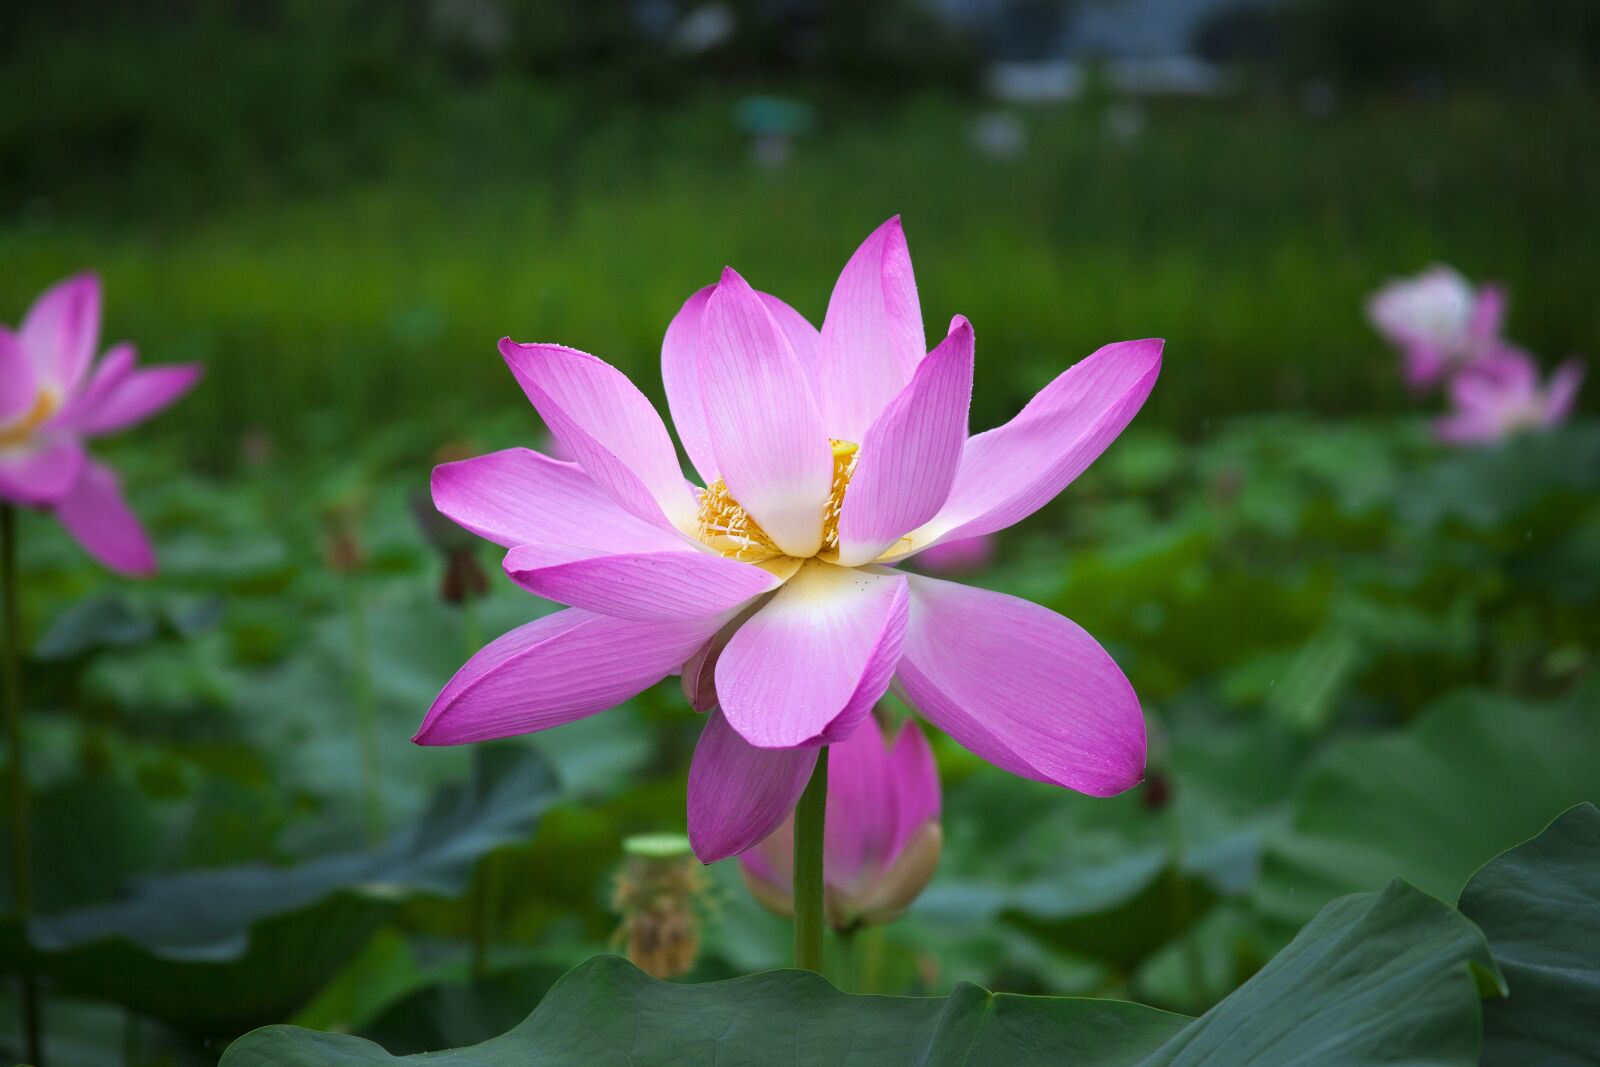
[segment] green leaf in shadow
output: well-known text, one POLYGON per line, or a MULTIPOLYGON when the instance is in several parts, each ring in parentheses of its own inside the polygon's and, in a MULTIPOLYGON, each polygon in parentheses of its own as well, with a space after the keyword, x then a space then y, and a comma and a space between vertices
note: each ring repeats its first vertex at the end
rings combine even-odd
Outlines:
POLYGON ((567 974, 519 1026, 478 1046, 396 1058, 369 1041, 279 1025, 240 1038, 224 1055, 221 1067, 341 1067, 424 1062, 435 1067, 522 1067, 529 1064, 595 1067, 714 1063, 934 1067, 1041 1067, 1066 1063, 1103 1067, 1213 1064, 1219 1067, 1409 1063, 1470 1067, 1478 1059, 1480 1003, 1471 968, 1494 966, 1481 932, 1452 908, 1398 880, 1381 892, 1348 897, 1331 904, 1283 953, 1243 987, 1197 1021, 1124 1001, 997 995, 965 982, 944 999, 846 995, 809 971, 774 971, 717 983, 681 985, 653 980, 616 957, 595 957, 567 974))
POLYGON ((1476 873, 1461 894, 1460 911, 1479 925, 1505 975, 1509 996, 1485 1005, 1484 1067, 1519 1067, 1530 1063, 1548 1067, 1590 1067, 1600 1061, 1600 810, 1587 801, 1566 811, 1538 836, 1496 857, 1476 873))
POLYGON ((357 952, 399 902, 416 893, 455 896, 465 891, 474 862, 493 849, 525 839, 558 793, 554 771, 537 753, 518 745, 479 748, 473 779, 441 789, 425 814, 376 850, 335 853, 283 867, 252 863, 145 878, 136 882, 130 895, 113 902, 33 917, 28 934, 53 980, 67 991, 108 999, 177 1026, 202 1033, 229 1034, 292 1013, 357 952))

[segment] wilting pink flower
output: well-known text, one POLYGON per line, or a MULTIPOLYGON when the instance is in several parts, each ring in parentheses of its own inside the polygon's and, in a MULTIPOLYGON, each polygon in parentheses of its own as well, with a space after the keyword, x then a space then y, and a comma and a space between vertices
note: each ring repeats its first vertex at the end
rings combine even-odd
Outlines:
POLYGON ((1454 371, 1488 355, 1501 348, 1500 331, 1505 309, 1503 290, 1493 284, 1476 287, 1451 267, 1440 265, 1414 277, 1390 282, 1368 300, 1368 315, 1375 328, 1404 354, 1406 378, 1413 387, 1429 386, 1454 371))
POLYGON ((916 557, 916 565, 921 571, 934 574, 959 574, 978 570, 988 564, 994 554, 996 539, 991 533, 973 537, 944 541, 930 547, 916 557))
MULTIPOLYGON (((941 852, 940 793, 937 771, 929 745, 916 722, 905 723, 891 749, 874 717, 870 716, 849 738, 830 747, 824 845, 825 909, 829 923, 838 930, 888 922, 902 914, 931 879, 941 852)), ((770 836, 738 856, 746 884, 763 905, 785 917, 793 915, 793 816, 770 836)))
POLYGON ((192 364, 137 370, 135 348, 125 342, 114 346, 92 367, 100 326, 101 295, 98 277, 85 273, 70 278, 45 291, 28 311, 16 333, 0 327, 0 498, 13 503, 49 508, 91 555, 112 570, 135 575, 153 573, 156 559, 146 534, 123 498, 116 473, 87 456, 84 439, 121 430, 145 419, 174 402, 196 382, 201 368, 192 364))
POLYGON ((1097 795, 1117 794, 1140 780, 1147 743, 1138 699, 1110 655, 1072 621, 1018 598, 906 573, 892 565, 937 544, 1007 528, 1047 503, 1114 439, 1142 405, 1159 372, 1162 342, 1151 339, 1108 345, 1057 377, 1005 426, 967 437, 974 350, 973 328, 959 315, 933 352, 927 352, 910 260, 898 217, 878 228, 843 267, 820 331, 778 299, 756 292, 734 271, 691 296, 665 333, 662 375, 678 435, 705 488, 686 481, 666 428, 644 395, 615 369, 594 356, 556 345, 500 343, 513 374, 573 463, 516 448, 434 469, 434 504, 458 524, 510 549, 503 567, 524 588, 570 607, 505 634, 474 656, 445 686, 413 739, 422 744, 455 744, 545 729, 607 709, 680 669, 697 708, 712 709, 691 765, 688 799, 690 837, 702 861, 736 854, 768 835, 794 807, 823 744, 847 740, 892 682, 925 717, 984 759, 1017 774, 1097 795))
POLYGON ((1568 417, 1585 371, 1576 361, 1568 360, 1551 375, 1547 384, 1541 383, 1538 368, 1526 353, 1507 348, 1477 362, 1451 380, 1449 390, 1453 412, 1435 422, 1435 435, 1441 442, 1461 444, 1499 441, 1525 430, 1562 423, 1568 417))

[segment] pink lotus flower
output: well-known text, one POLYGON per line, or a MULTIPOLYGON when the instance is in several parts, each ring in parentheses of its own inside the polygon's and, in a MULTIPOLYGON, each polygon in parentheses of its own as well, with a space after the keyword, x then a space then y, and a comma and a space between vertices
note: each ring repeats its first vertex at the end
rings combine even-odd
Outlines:
MULTIPOLYGON (((931 750, 917 723, 907 722, 890 748, 875 718, 871 716, 849 738, 830 747, 824 843, 824 907, 829 924, 842 932, 866 924, 885 924, 901 915, 932 878, 942 848, 939 781, 931 750)), ((765 906, 785 918, 793 915, 793 820, 791 816, 768 838, 738 856, 743 876, 753 895, 765 906)))
POLYGON ((1079 626, 1047 609, 1014 597, 902 572, 892 565, 934 545, 1007 528, 1049 502, 1114 439, 1142 405, 1159 372, 1162 342, 1149 340, 1108 345, 1056 378, 1004 427, 966 436, 974 353, 973 328, 960 316, 929 353, 907 248, 898 217, 878 228, 843 267, 820 332, 786 304, 753 290, 734 270, 690 298, 666 331, 662 361, 667 397, 681 441, 705 488, 687 482, 665 426, 642 392, 597 357, 556 345, 501 342, 502 356, 573 464, 517 448, 434 469, 435 506, 460 525, 509 549, 503 567, 518 585, 570 607, 514 630, 480 650, 443 688, 413 740, 423 744, 456 744, 545 729, 608 709, 680 669, 698 709, 711 710, 690 769, 689 836, 706 862, 740 852, 768 835, 793 810, 823 745, 848 739, 892 682, 924 716, 982 758, 1016 774, 1098 795, 1119 793, 1141 780, 1147 742, 1137 697, 1112 658, 1079 626))
POLYGON ((1407 381, 1414 387, 1425 387, 1502 347, 1499 336, 1505 309, 1505 297, 1500 287, 1489 285, 1475 287, 1456 270, 1441 264, 1413 278, 1393 280, 1372 296, 1367 303, 1368 317, 1380 334, 1403 352, 1407 381))
POLYGON ((944 541, 925 550, 916 557, 916 565, 921 571, 932 574, 961 574, 979 570, 990 562, 995 550, 996 538, 991 533, 980 536, 944 541))
POLYGON ((1585 371, 1576 361, 1568 360, 1552 374, 1547 385, 1540 382, 1538 367, 1526 353, 1508 347, 1474 364, 1451 381, 1449 390, 1454 412, 1434 422, 1435 435, 1441 442, 1457 444, 1501 441, 1525 430, 1559 424, 1569 416, 1585 371))
POLYGON ((26 314, 17 333, 0 327, 0 500, 51 509, 74 538, 102 564, 123 574, 144 575, 155 572, 155 555, 144 530, 122 496, 116 473, 87 456, 83 440, 139 423, 177 400, 199 378, 199 365, 174 365, 138 371, 134 347, 126 343, 115 345, 91 368, 100 328, 101 293, 98 277, 86 273, 69 278, 44 292, 26 314))

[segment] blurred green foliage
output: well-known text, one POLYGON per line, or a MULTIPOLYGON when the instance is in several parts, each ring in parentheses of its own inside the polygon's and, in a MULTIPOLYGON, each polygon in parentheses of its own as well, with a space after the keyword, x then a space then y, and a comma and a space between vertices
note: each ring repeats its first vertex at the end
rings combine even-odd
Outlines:
MULTIPOLYGON (((695 59, 663 49, 630 20, 582 3, 509 4, 501 43, 441 33, 421 4, 72 2, 0 10, 0 321, 14 321, 45 283, 87 265, 107 277, 107 339, 133 338, 148 361, 204 360, 203 387, 133 440, 108 445, 162 551, 159 580, 112 586, 45 517, 24 517, 30 741, 42 832, 34 840, 47 929, 106 931, 150 893, 268 864, 264 888, 332 867, 367 871, 377 810, 385 841, 427 827, 473 778, 469 751, 416 749, 405 741, 444 680, 484 640, 551 608, 490 575, 491 596, 464 608, 438 599, 443 562, 414 517, 435 457, 537 441, 538 427, 493 351, 498 336, 567 342, 613 360, 659 402, 659 339, 677 305, 728 262, 820 323, 835 273, 861 237, 890 213, 904 213, 931 335, 960 311, 980 336, 973 426, 998 424, 1065 366, 1112 339, 1166 335, 1164 375, 1133 429, 1055 505, 1006 536, 986 584, 1052 605, 1104 641, 1135 683, 1152 725, 1151 779, 1137 791, 1103 802, 1010 779, 940 738, 948 844, 939 876, 908 917, 860 945, 859 988, 944 995, 963 979, 1003 992, 1130 996, 1192 1014, 1224 1000, 1333 897, 1402 876, 1447 897, 1482 862, 1586 794, 1600 735, 1600 428, 1590 421, 1486 449, 1440 450, 1359 309, 1383 279, 1442 259, 1512 290, 1511 335, 1546 358, 1600 350, 1600 309, 1588 287, 1600 223, 1600 123, 1592 88, 1593 14, 1561 0, 1529 5, 1520 21, 1486 5, 1302 4, 1264 29, 1294 63, 1260 63, 1247 94, 1219 101, 1117 99, 1100 87, 1074 103, 1011 110, 1025 136, 1015 159, 974 149, 974 43, 944 39, 908 4, 883 5, 868 27, 838 3, 795 23, 781 5, 741 4, 731 41, 695 59), (791 96, 817 116, 781 167, 758 163, 736 116, 754 93, 791 96), (362 566, 336 572, 324 552, 330 514, 352 517, 362 566), (357 738, 367 677, 381 730, 369 773, 357 738), (1297 78, 1327 77, 1308 107, 1297 78)), ((594 719, 509 745, 512 756, 556 768, 550 810, 505 834, 461 833, 470 876, 359 892, 337 879, 296 908, 248 892, 213 914, 234 957, 193 962, 180 1005, 90 974, 105 950, 141 974, 185 966, 184 951, 129 930, 51 950, 53 1063, 205 1064, 235 1029, 273 1017, 372 1036, 396 1054, 471 1043, 512 1028, 570 965, 613 944, 608 887, 626 835, 682 827, 685 770, 700 724, 669 684, 594 719), (271 970, 254 1004, 203 967, 271 970)), ((752 903, 726 863, 715 870, 698 980, 786 963, 790 930, 752 903)), ((15 960, 19 930, 0 925, 0 959, 15 960)))
MULTIPOLYGON (((264 5, 252 15, 221 5, 140 17, 90 3, 21 23, 0 50, 0 320, 14 321, 45 283, 84 266, 106 274, 108 337, 135 339, 149 360, 203 359, 206 388, 148 432, 181 435, 197 464, 233 469, 244 430, 260 428, 290 450, 345 446, 400 419, 445 437, 469 434, 482 412, 518 403, 492 347, 499 336, 566 342, 613 360, 660 400, 655 363, 664 326, 681 301, 729 263, 820 322, 835 274, 858 240, 890 213, 905 215, 931 336, 956 312, 971 318, 980 336, 975 424, 998 423, 1059 370, 1107 341, 1159 334, 1170 339, 1165 375, 1147 414, 1191 439, 1219 415, 1287 406, 1330 412, 1396 412, 1407 405, 1389 354, 1360 319, 1361 298, 1388 277, 1441 260, 1510 287, 1512 336, 1547 359, 1600 350, 1600 313, 1583 288, 1600 219, 1600 115, 1589 92, 1330 97, 1327 111, 1304 109, 1296 92, 1259 91, 1219 101, 1121 100, 1097 91, 1076 102, 1016 111, 1026 142, 1016 159, 992 159, 972 146, 972 122, 990 107, 952 77, 871 84, 795 63, 748 69, 683 58, 662 85, 640 84, 627 48, 573 43, 565 6, 515 7, 506 47, 457 70, 414 5, 264 5), (786 93, 814 106, 818 124, 776 169, 757 164, 735 117, 747 93, 786 93)), ((916 32, 883 32, 884 41, 917 42, 916 32)))
MULTIPOLYGON (((1480 863, 1594 792, 1590 768, 1600 747, 1594 668, 1600 637, 1592 562, 1600 505, 1600 427, 1590 421, 1490 448, 1445 452, 1409 420, 1322 421, 1280 415, 1224 420, 1198 446, 1138 424, 1056 503, 1003 538, 995 569, 972 580, 1047 603, 1083 624, 1113 651, 1140 693, 1153 735, 1149 781, 1121 798, 1098 800, 1007 777, 939 737, 947 845, 938 876, 904 921, 866 936, 855 988, 944 995, 963 979, 996 991, 1128 997, 1193 1015, 1220 1001, 1275 955, 1331 898, 1401 877, 1448 899, 1480 863)), ((628 834, 683 828, 684 773, 700 724, 671 682, 583 723, 507 744, 543 753, 560 783, 535 831, 504 833, 516 810, 484 801, 493 834, 445 834, 474 873, 370 897, 341 887, 294 902, 270 887, 377 861, 368 853, 351 610, 363 611, 381 740, 376 781, 390 833, 437 819, 438 793, 470 775, 470 749, 419 749, 405 742, 438 688, 475 644, 551 607, 495 579, 488 599, 464 609, 437 599, 443 560, 412 512, 425 470, 408 460, 428 431, 406 423, 335 460, 263 457, 240 479, 185 475, 175 450, 148 447, 116 455, 164 553, 160 579, 113 592, 45 518, 23 523, 31 634, 30 723, 41 828, 35 840, 45 912, 35 939, 46 947, 57 1033, 92 1034, 102 1022, 87 992, 137 1006, 146 1064, 163 1048, 206 1060, 203 1037, 274 1017, 370 1035, 396 1054, 472 1043, 514 1027, 568 966, 615 945, 607 895, 628 834), (254 862, 283 868, 206 914, 210 953, 230 921, 229 960, 198 960, 149 937, 150 900, 246 873, 254 862), (126 968, 269 968, 257 1002, 216 980, 177 1006, 87 975, 82 968, 143 943, 126 968), (353 515, 363 568, 332 572, 323 560, 331 505, 353 515), (489 930, 487 958, 474 965, 474 931, 489 930), (347 935, 336 944, 314 933, 330 921, 347 935)), ((714 869, 696 981, 785 965, 790 929, 754 904, 726 863, 714 869)), ((520 417, 482 423, 480 449, 528 439, 520 417)))

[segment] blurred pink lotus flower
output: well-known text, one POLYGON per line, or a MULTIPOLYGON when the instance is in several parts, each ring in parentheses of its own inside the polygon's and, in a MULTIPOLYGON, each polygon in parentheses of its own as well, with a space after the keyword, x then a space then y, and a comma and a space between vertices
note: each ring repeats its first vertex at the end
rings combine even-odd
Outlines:
POLYGON ((1403 352, 1406 378, 1413 387, 1426 387, 1503 347, 1500 331, 1505 309, 1504 291, 1493 285, 1474 286, 1454 268, 1439 265, 1411 278, 1393 280, 1372 296, 1367 303, 1368 318, 1381 335, 1403 352))
POLYGON ((508 548, 504 570, 526 590, 570 606, 504 635, 481 650, 444 686, 413 739, 420 744, 458 744, 545 729, 606 710, 679 670, 698 708, 711 709, 689 773, 689 830, 696 854, 707 863, 742 851, 771 833, 794 808, 824 744, 846 741, 892 682, 924 716, 982 758, 1013 773, 1096 795, 1115 795, 1140 781, 1147 749, 1138 698, 1112 658, 1076 623, 1016 597, 901 572, 892 565, 938 544, 998 531, 1042 508, 1111 443, 1143 404, 1160 370, 1162 341, 1109 344, 1059 376, 1003 427, 967 437, 975 335, 961 316, 933 351, 927 353, 911 262, 898 217, 873 232, 843 267, 820 332, 784 302, 753 290, 733 269, 689 299, 665 332, 662 362, 666 394, 681 442, 706 488, 687 482, 665 426, 645 396, 621 373, 594 356, 556 345, 500 342, 511 371, 573 463, 517 448, 435 468, 434 505, 462 527, 508 548))
POLYGON ((1453 412, 1435 422, 1435 436, 1442 442, 1456 444, 1500 442, 1525 430, 1559 424, 1569 416, 1585 371, 1575 360, 1568 360, 1550 376, 1548 383, 1541 383, 1538 367, 1526 353, 1508 348, 1481 359, 1452 379, 1449 389, 1453 412))
POLYGON ((994 554, 997 538, 990 533, 978 536, 945 541, 928 548, 916 557, 916 564, 920 570, 933 574, 961 574, 979 570, 989 563, 994 554))
POLYGON ((105 567, 129 575, 153 574, 157 563, 147 535, 122 496, 117 474, 87 456, 84 439, 128 428, 168 406, 192 387, 201 372, 195 363, 137 370, 135 348, 126 342, 115 345, 92 367, 100 327, 101 295, 98 277, 84 272, 49 288, 33 303, 16 332, 0 327, 0 499, 17 504, 51 509, 72 536, 105 567))
MULTIPOLYGON (((889 922, 901 915, 931 880, 941 852, 940 786, 931 749, 916 722, 906 722, 891 748, 875 718, 870 715, 860 728, 830 749, 824 844, 825 911, 829 924, 840 931, 889 922)), ((793 816, 771 835, 739 856, 742 874, 753 895, 766 907, 785 918, 793 915, 793 816)))

